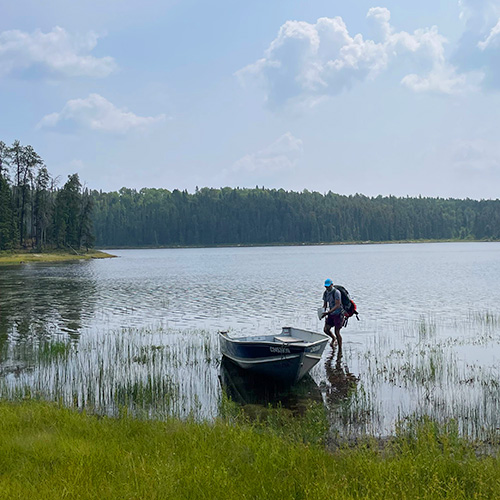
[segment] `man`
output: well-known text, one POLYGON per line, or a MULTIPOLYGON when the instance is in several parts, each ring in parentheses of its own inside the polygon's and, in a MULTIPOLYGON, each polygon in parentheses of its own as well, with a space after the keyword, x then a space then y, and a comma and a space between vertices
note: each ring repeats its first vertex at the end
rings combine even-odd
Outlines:
POLYGON ((334 288, 332 279, 325 279, 325 291, 323 295, 323 307, 325 311, 322 316, 326 317, 324 329, 325 333, 332 338, 332 341, 337 340, 339 351, 339 354, 342 349, 342 338, 340 334, 340 331, 343 325, 344 319, 344 311, 342 305, 340 291, 334 288), (334 327, 335 339, 331 332, 332 327, 334 327))

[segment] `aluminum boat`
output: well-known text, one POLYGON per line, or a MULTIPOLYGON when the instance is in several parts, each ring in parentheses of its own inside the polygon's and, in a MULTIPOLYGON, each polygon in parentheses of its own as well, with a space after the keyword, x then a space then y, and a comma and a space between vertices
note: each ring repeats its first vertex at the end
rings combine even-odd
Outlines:
POLYGON ((220 347, 222 355, 244 369, 292 383, 299 382, 320 360, 327 343, 330 338, 323 333, 318 333, 291 327, 283 327, 280 335, 271 335, 236 337, 231 337, 227 331, 219 332, 220 347))

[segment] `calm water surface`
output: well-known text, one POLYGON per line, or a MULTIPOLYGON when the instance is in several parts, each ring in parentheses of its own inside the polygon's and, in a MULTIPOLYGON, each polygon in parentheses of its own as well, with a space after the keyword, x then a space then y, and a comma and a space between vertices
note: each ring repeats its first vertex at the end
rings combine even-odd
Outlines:
POLYGON ((344 433, 390 433, 397 418, 415 414, 460 418, 464 429, 475 434, 500 426, 499 362, 500 358, 500 244, 494 243, 417 244, 139 250, 111 250, 119 258, 52 265, 39 264, 0 268, 0 344, 2 348, 0 379, 3 395, 12 396, 28 387, 45 397, 57 397, 99 406, 130 402, 126 393, 148 388, 150 400, 141 402, 154 415, 155 398, 169 390, 174 395, 161 406, 163 412, 184 415, 194 413, 205 419, 216 415, 221 392, 220 359, 217 342, 217 330, 230 329, 235 335, 274 332, 287 325, 316 330, 323 328, 314 311, 320 306, 324 279, 328 277, 347 288, 359 308, 361 321, 351 320, 344 332, 344 351, 342 359, 329 346, 320 364, 312 371, 315 399, 319 393, 330 414, 332 426, 344 433), (50 347, 44 358, 40 353, 41 346, 70 343, 72 351, 60 353, 50 347))

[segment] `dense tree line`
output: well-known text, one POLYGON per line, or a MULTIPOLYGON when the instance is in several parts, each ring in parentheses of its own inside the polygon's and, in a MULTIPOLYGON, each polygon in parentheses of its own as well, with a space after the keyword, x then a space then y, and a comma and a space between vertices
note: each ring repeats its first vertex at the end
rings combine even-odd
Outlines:
POLYGON ((218 189, 202 188, 191 194, 186 191, 158 189, 143 189, 139 191, 123 188, 118 192, 103 193, 95 191, 91 193, 94 206, 94 226, 97 244, 101 246, 154 246, 301 243, 438 239, 500 239, 500 200, 485 200, 395 197, 368 197, 361 195, 343 196, 330 192, 326 194, 304 191, 300 193, 271 189, 238 189, 226 188, 218 189))
POLYGON ((92 247, 94 241, 100 246, 161 246, 343 242, 350 241, 382 241, 436 239, 500 239, 500 200, 485 200, 395 197, 368 197, 358 194, 345 197, 334 193, 300 192, 259 188, 252 189, 226 188, 218 189, 202 188, 191 194, 186 191, 159 189, 122 189, 118 192, 105 193, 83 189, 77 174, 70 175, 61 189, 51 177, 43 161, 31 146, 23 146, 16 140, 10 147, 0 141, 0 250, 21 248, 28 249, 92 247))
POLYGON ((92 225, 92 199, 88 190, 83 190, 77 174, 70 175, 62 188, 56 188, 56 181, 52 179, 42 159, 31 146, 22 146, 17 140, 9 147, 0 140, 0 250, 25 249, 33 249, 41 251, 47 248, 69 248, 78 249, 82 246, 91 247, 94 241, 92 225))

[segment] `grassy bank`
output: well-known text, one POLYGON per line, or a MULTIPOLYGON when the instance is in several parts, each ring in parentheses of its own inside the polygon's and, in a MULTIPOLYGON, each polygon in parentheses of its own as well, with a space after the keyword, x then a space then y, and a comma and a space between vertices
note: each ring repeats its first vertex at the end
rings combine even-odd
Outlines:
POLYGON ((73 252, 51 251, 42 253, 22 252, 0 252, 0 265, 16 265, 37 262, 47 262, 45 263, 78 260, 110 258, 115 256, 101 251, 93 250, 87 252, 81 252, 77 253, 73 252))
POLYGON ((472 445, 459 438, 453 428, 440 428, 429 422, 399 432, 399 436, 382 448, 369 442, 327 453, 324 448, 288 439, 282 434, 227 419, 208 424, 171 420, 164 422, 139 420, 124 416, 118 419, 98 418, 48 404, 35 402, 17 403, 2 402, 0 408, 0 498, 67 499, 225 499, 308 498, 332 500, 358 498, 381 499, 500 498, 500 459, 490 456, 479 456, 472 445))

